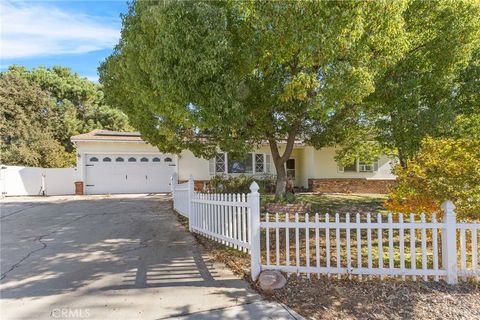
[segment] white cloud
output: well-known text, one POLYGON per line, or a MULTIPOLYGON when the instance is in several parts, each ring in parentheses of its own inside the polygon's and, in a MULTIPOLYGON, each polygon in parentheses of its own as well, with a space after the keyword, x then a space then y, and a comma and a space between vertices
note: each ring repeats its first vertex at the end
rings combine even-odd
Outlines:
POLYGON ((84 77, 91 81, 97 83, 99 82, 99 77, 97 76, 86 76, 84 77))
POLYGON ((2 1, 1 8, 1 30, 0 55, 4 59, 65 54, 84 53, 113 47, 118 41, 120 34, 119 27, 116 22, 104 17, 100 18, 82 14, 70 13, 42 3, 14 3, 7 1, 2 1))

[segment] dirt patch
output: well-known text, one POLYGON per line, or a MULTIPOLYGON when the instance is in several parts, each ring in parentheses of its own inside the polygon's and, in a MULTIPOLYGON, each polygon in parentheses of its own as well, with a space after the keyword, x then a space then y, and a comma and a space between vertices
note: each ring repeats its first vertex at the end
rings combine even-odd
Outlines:
POLYGON ((472 283, 464 283, 454 286, 448 285, 443 282, 405 282, 393 280, 389 281, 369 281, 339 280, 322 276, 317 280, 315 276, 310 280, 300 277, 290 276, 286 286, 280 290, 276 290, 271 297, 287 305, 300 314, 310 319, 480 319, 480 290, 478 284, 472 283))

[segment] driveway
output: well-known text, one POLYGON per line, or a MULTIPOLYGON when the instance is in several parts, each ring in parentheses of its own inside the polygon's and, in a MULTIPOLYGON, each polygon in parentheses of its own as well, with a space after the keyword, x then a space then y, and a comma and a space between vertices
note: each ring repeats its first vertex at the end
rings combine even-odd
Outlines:
POLYGON ((109 196, 30 198, 8 198, 1 201, 1 279, 0 283, 2 319, 160 319, 176 317, 206 319, 234 318, 247 319, 252 318, 293 319, 296 315, 278 303, 264 301, 241 280, 236 277, 222 265, 214 262, 198 248, 192 236, 177 222, 168 197, 161 195, 109 196))

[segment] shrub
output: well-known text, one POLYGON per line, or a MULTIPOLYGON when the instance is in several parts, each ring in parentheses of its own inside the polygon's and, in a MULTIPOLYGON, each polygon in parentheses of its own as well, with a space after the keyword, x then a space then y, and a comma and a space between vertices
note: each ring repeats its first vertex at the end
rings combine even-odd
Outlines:
POLYGON ((242 174, 242 175, 235 176, 217 175, 212 177, 209 182, 209 190, 214 192, 227 193, 250 193, 250 186, 255 180, 259 186, 259 193, 265 193, 274 192, 275 188, 275 176, 267 174, 265 174, 255 179, 253 176, 247 176, 242 174))
POLYGON ((389 195, 389 199, 384 203, 387 210, 407 213, 411 212, 415 213, 426 212, 424 213, 439 212, 441 203, 446 200, 452 200, 456 207, 456 211, 458 219, 480 219, 480 143, 478 139, 453 138, 436 139, 428 137, 422 143, 422 147, 415 157, 407 163, 407 168, 396 166, 397 183, 395 188, 389 195))
POLYGON ((209 184, 209 189, 212 191, 222 193, 250 193, 250 184, 254 181, 253 177, 249 176, 241 175, 233 177, 229 177, 224 175, 218 175, 211 178, 209 184))

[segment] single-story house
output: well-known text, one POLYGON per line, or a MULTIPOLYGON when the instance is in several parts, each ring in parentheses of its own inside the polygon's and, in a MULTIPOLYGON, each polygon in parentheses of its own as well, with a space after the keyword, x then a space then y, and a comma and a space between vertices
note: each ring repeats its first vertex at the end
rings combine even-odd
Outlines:
MULTIPOLYGON (((190 174, 194 176, 196 188, 201 188, 213 175, 254 175, 260 177, 267 175, 275 175, 275 168, 272 161, 269 145, 261 145, 244 159, 236 159, 225 153, 218 153, 214 159, 205 159, 194 156, 192 152, 186 150, 177 155, 161 153, 157 148, 144 141, 138 132, 120 132, 101 130, 95 130, 88 133, 77 135, 71 138, 77 149, 77 180, 83 182, 83 193, 88 194, 125 193, 150 193, 170 191, 170 177, 176 172, 180 181, 187 180, 190 174)), ((290 159, 286 162, 287 172, 296 187, 315 192, 385 193, 396 177, 392 173, 392 161, 384 155, 372 164, 359 161, 347 167, 342 167, 334 160, 335 148, 331 147, 318 150, 299 141, 295 145, 290 159)))

